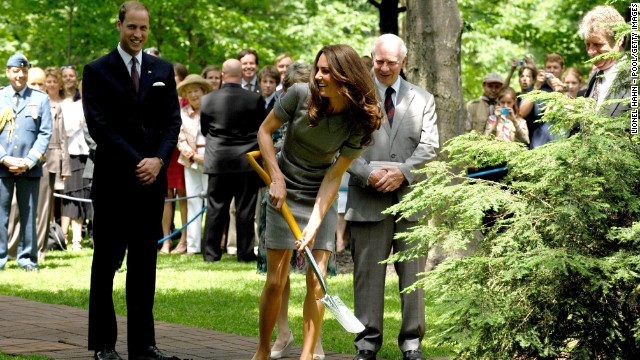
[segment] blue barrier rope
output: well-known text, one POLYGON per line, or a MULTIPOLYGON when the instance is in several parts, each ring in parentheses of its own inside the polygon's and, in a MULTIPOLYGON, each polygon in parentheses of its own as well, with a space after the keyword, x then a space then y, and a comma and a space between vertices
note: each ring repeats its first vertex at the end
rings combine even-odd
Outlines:
POLYGON ((493 169, 475 173, 471 174, 468 174, 467 177, 472 178, 473 178, 485 175, 499 172, 508 170, 507 169, 507 167, 503 167, 501 168, 493 169))
POLYGON ((53 196, 56 197, 63 199, 72 200, 72 201, 85 202, 91 203, 92 201, 91 199, 79 198, 69 196, 61 194, 55 193, 54 192, 53 196))
POLYGON ((207 208, 206 204, 196 215, 180 228, 175 230, 174 232, 159 240, 157 244, 160 244, 167 240, 171 238, 175 235, 179 233, 191 223, 201 216, 207 208))
MULTIPOLYGON (((194 198, 203 198, 203 199, 207 197, 206 193, 202 192, 201 194, 183 197, 169 198, 165 198, 165 202, 174 202, 182 200, 186 200, 194 198)), ((93 201, 90 199, 73 197, 57 193, 54 193, 53 196, 58 198, 81 202, 86 202, 90 203, 93 201)))

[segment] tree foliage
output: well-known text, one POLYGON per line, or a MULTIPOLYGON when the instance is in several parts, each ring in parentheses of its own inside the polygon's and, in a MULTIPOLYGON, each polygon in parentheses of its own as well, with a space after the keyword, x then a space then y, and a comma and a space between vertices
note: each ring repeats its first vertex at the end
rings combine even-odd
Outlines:
MULTIPOLYGON (((479 237, 478 251, 466 259, 449 259, 414 285, 423 287, 428 297, 435 305, 436 323, 428 328, 428 343, 454 345, 460 358, 487 359, 554 359, 567 357, 581 359, 632 359, 640 356, 640 137, 631 135, 630 112, 614 119, 597 111, 594 100, 585 98, 569 99, 558 93, 536 93, 531 98, 547 101, 547 108, 543 121, 553 120, 555 131, 560 134, 580 123, 579 133, 529 151, 521 145, 471 133, 451 139, 444 148, 450 161, 430 163, 423 171, 429 175, 428 179, 416 185, 411 193, 389 211, 406 215, 426 210, 427 216, 419 225, 399 237, 419 243, 415 251, 396 254, 393 260, 401 260, 425 253, 436 246, 451 249, 463 248, 479 237), (465 172, 456 169, 479 168, 508 163, 508 176, 500 183, 467 177, 465 172)), ((618 60, 621 71, 616 78, 628 80, 618 86, 630 87, 629 60, 618 60)))
MULTIPOLYGON (((369 53, 371 41, 377 34, 377 12, 366 3, 354 4, 353 0, 340 0, 324 1, 318 0, 292 1, 240 0, 236 1, 210 0, 145 0, 151 14, 150 33, 147 45, 160 48, 162 57, 172 62, 182 62, 191 72, 198 73, 208 64, 221 64, 225 59, 236 56, 241 49, 248 47, 256 49, 260 56, 260 65, 272 64, 274 58, 281 53, 289 53, 297 59, 309 62, 323 45, 340 42, 349 44, 363 54, 369 53)), ((5 0, 3 8, 12 10, 0 14, 0 58, 6 59, 15 52, 21 51, 37 66, 72 64, 80 67, 110 51, 119 43, 116 29, 117 11, 123 0, 5 0), (68 31, 71 20, 71 39, 68 31), (66 52, 71 43, 71 53, 66 52)))

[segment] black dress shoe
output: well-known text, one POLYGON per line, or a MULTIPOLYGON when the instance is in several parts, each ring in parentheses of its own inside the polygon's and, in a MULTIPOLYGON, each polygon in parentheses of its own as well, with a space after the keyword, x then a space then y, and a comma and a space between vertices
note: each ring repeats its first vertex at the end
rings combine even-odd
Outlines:
POLYGON ((353 360, 376 360, 376 355, 374 351, 368 350, 358 350, 353 360))
POLYGON ((155 346, 150 346, 141 351, 134 354, 132 353, 129 358, 131 360, 181 360, 174 356, 166 355, 155 346))
POLYGON ((105 347, 104 349, 95 352, 94 357, 95 360, 122 360, 122 359, 116 351, 112 348, 105 347))
POLYGON ((27 272, 39 272, 39 268, 36 266, 28 264, 29 265, 26 265, 22 268, 27 272))
POLYGON ((422 354, 420 350, 411 350, 403 352, 403 360, 426 360, 424 356, 422 354))
POLYGON ((257 261, 257 257, 254 253, 250 253, 252 254, 242 257, 243 258, 238 257, 237 261, 242 262, 247 262, 245 263, 253 262, 257 261))

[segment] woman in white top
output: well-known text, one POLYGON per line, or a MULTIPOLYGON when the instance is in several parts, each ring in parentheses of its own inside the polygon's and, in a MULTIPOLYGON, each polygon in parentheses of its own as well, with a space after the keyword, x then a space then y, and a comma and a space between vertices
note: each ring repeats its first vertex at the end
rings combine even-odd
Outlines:
MULTIPOLYGON (((85 122, 82 101, 80 100, 74 102, 71 98, 67 98, 63 102, 61 106, 63 114, 65 130, 66 130, 68 148, 71 161, 71 176, 65 183, 64 195, 82 199, 88 199, 90 194, 89 184, 89 180, 82 177, 89 153, 89 148, 85 140, 83 132, 83 127, 85 122)), ((76 200, 62 199, 62 211, 61 224, 64 234, 66 235, 71 224, 73 234, 71 250, 76 251, 81 250, 83 237, 82 230, 84 219, 91 218, 92 214, 92 210, 91 203, 76 200)), ((81 92, 81 83, 79 89, 81 92)))
MULTIPOLYGON (((213 86, 199 75, 190 74, 178 86, 178 95, 190 103, 181 109, 182 125, 178 140, 178 148, 180 155, 178 162, 184 166, 185 185, 187 198, 201 194, 206 194, 208 181, 207 175, 203 173, 203 168, 206 138, 202 133, 200 127, 200 103, 202 96, 213 90, 213 86)), ((186 243, 181 241, 171 253, 176 254, 187 253, 192 254, 201 252, 202 225, 202 214, 187 227, 187 236, 186 243)), ((203 207, 206 199, 196 197, 187 199, 187 216, 189 220, 193 219, 203 207)))

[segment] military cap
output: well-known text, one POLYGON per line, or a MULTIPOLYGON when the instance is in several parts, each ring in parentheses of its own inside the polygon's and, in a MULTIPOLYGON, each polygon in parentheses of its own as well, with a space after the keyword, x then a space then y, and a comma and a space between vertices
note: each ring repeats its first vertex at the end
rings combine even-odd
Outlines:
POLYGON ((17 53, 13 55, 12 55, 7 62, 6 68, 12 67, 27 68, 31 66, 31 65, 27 59, 23 54, 17 53))

